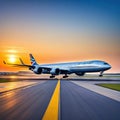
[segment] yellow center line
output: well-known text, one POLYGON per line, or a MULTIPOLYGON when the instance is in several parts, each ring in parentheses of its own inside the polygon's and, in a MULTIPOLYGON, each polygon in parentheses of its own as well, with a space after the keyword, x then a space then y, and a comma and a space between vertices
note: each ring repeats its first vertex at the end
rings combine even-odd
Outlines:
POLYGON ((55 89, 50 102, 49 103, 49 104, 45 113, 42 119, 43 120, 58 120, 59 118, 59 104, 60 90, 60 81, 59 79, 55 89))

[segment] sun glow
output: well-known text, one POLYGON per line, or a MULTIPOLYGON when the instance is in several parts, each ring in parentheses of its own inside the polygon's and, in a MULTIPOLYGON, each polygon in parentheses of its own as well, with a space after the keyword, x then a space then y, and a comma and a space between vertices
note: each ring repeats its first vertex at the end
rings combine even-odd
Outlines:
POLYGON ((17 60, 16 55, 9 55, 8 61, 11 63, 15 63, 17 60))
POLYGON ((9 49, 11 50, 7 50, 7 52, 12 53, 17 53, 18 51, 14 49, 9 49))

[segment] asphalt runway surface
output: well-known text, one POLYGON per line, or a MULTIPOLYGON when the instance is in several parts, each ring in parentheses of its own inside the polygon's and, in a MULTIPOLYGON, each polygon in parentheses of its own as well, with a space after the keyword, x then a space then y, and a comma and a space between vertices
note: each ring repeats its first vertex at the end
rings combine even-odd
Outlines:
POLYGON ((41 120, 44 113, 46 109, 51 97, 57 82, 56 80, 52 81, 46 81, 45 83, 39 84, 35 86, 29 87, 25 89, 13 90, 15 91, 8 92, 1 95, 0 96, 0 120, 41 120))
POLYGON ((98 94, 82 87, 76 85, 68 81, 61 81, 61 108, 60 117, 61 115, 61 120, 120 120, 120 102, 118 102, 104 96, 98 94))
MULTIPOLYGON (((59 120, 120 120, 120 102, 114 100, 99 94, 77 85, 67 80, 60 80, 60 97, 59 108, 56 109, 59 109, 59 120)), ((47 81, 43 83, 39 83, 35 86, 27 87, 23 89, 19 89, 8 92, 1 94, 0 95, 0 120, 41 120, 44 115, 44 114, 51 99, 53 93, 57 84, 57 80, 47 80, 47 81)))

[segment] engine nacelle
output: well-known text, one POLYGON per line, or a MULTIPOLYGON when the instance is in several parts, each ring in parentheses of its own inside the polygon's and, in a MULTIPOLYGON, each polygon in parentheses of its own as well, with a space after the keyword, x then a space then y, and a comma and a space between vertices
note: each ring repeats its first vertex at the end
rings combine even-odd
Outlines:
POLYGON ((79 76, 82 76, 86 73, 83 72, 79 72, 81 73, 74 73, 79 76))
POLYGON ((53 68, 50 72, 50 74, 55 75, 59 75, 60 73, 60 72, 59 68, 53 68))
POLYGON ((35 67, 35 69, 33 69, 33 72, 37 74, 41 74, 42 72, 42 68, 38 67, 35 67))

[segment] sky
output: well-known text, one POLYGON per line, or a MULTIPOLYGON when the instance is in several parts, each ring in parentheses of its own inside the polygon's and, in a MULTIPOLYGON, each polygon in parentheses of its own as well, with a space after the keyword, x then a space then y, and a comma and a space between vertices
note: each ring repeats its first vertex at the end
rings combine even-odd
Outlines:
POLYGON ((119 50, 120 42, 120 1, 118 0, 0 0, 0 71, 10 71, 27 70, 24 68, 18 68, 4 65, 2 61, 5 60, 8 62, 19 63, 19 57, 21 57, 26 64, 30 64, 29 53, 32 53, 36 59, 40 64, 44 63, 65 62, 73 61, 96 60, 102 60, 107 62, 112 65, 112 69, 108 72, 120 72, 120 48, 119 50))

